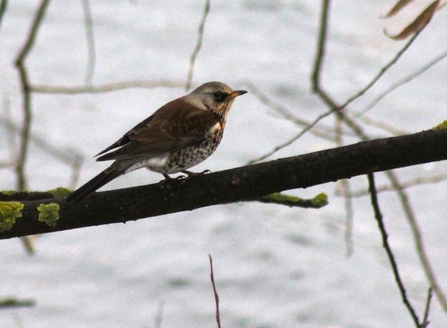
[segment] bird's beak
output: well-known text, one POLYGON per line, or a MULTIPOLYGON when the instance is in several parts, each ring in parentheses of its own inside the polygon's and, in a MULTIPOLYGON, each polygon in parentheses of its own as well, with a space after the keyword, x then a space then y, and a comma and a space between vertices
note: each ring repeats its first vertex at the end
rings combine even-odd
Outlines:
POLYGON ((248 92, 244 90, 237 90, 233 91, 229 96, 232 98, 235 98, 236 97, 244 94, 248 92))

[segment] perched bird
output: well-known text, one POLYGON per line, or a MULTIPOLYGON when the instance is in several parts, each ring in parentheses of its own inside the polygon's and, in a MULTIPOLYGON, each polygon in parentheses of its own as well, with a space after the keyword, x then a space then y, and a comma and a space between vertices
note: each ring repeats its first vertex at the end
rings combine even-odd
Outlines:
POLYGON ((202 162, 214 152, 222 138, 228 113, 235 98, 247 92, 243 90, 233 90, 224 83, 216 82, 209 82, 200 86, 189 94, 165 104, 152 115, 127 132, 123 137, 97 155, 97 161, 115 160, 113 164, 67 197, 66 201, 76 203, 117 177, 137 169, 145 167, 152 171, 160 173, 167 179, 171 178, 167 175, 179 172, 194 176, 188 169, 202 162))

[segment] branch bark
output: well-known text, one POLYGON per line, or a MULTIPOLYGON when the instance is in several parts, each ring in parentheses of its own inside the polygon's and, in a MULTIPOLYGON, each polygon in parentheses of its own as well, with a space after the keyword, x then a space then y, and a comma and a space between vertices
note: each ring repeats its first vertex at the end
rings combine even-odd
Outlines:
MULTIPOLYGON (((308 187, 361 175, 447 159, 447 129, 425 131, 410 135, 367 141, 351 145, 273 161, 227 170, 183 180, 167 181, 163 183, 97 193, 92 195, 77 205, 66 203, 63 199, 49 198, 37 200, 33 199, 23 201, 22 217, 18 218, 11 229, 0 233, 0 239, 114 223, 123 222, 215 205, 244 201, 256 200, 265 195, 286 190, 308 187), (37 207, 41 204, 57 203, 60 207, 59 218, 54 228, 39 221, 37 207)), ((14 195, 0 194, 0 199, 4 201, 14 201, 14 195)))

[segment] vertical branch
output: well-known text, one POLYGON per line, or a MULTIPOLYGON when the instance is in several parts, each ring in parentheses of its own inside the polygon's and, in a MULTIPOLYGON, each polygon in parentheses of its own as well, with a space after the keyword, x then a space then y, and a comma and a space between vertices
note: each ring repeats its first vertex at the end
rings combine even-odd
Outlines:
POLYGON ((395 64, 411 45, 413 43, 429 22, 428 20, 413 36, 405 45, 395 56, 392 60, 383 67, 381 69, 377 75, 363 88, 347 100, 341 105, 340 105, 339 109, 342 109, 346 107, 355 100, 362 96, 364 94, 371 88, 372 88, 379 79, 395 64))
POLYGON ((199 26, 197 43, 195 48, 190 58, 190 63, 189 70, 185 87, 186 91, 188 91, 191 87, 192 80, 193 76, 194 66, 197 55, 201 48, 206 20, 210 10, 210 0, 206 0, 203 14, 201 22, 199 26))
MULTIPOLYGON (((348 179, 344 179, 340 181, 339 180, 340 186, 343 190, 342 194, 346 196, 344 197, 345 203, 345 211, 346 215, 345 224, 345 233, 344 235, 346 247, 346 254, 348 257, 352 255, 354 247, 353 246, 352 234, 353 224, 353 203, 352 198, 348 197, 347 195, 351 194, 351 187, 348 179)), ((335 124, 335 138, 334 140, 337 146, 339 147, 343 146, 343 126, 340 117, 337 117, 335 124)))
POLYGON ((447 312, 447 299, 443 292, 442 288, 435 275, 425 249, 422 235, 414 214, 408 197, 399 182, 396 175, 391 171, 387 171, 387 176, 391 183, 399 198, 410 225, 418 256, 428 281, 444 311, 447 312))
POLYGON ((425 308, 423 321, 421 325, 422 328, 426 328, 428 326, 429 322, 428 320, 430 307, 432 295, 432 288, 429 288, 428 290, 426 302, 426 306, 425 308))
POLYGON ((402 297, 403 302, 406 306, 417 328, 420 327, 419 323, 419 319, 407 297, 405 288, 401 279, 395 259, 394 255, 388 242, 388 235, 383 221, 383 217, 379 207, 376 188, 375 185, 374 175, 372 173, 368 174, 369 189, 371 197, 371 201, 373 208, 375 216, 382 238, 383 247, 384 247, 391 265, 394 277, 397 284, 402 297))
POLYGON ((220 318, 219 303, 219 297, 216 288, 214 278, 213 267, 212 258, 212 257, 209 253, 210 267, 210 276, 213 288, 215 300, 216 308, 216 320, 218 327, 219 328, 221 328, 220 318))
POLYGON ((317 47, 317 51, 313 69, 311 81, 312 81, 312 90, 317 93, 320 88, 320 83, 322 68, 323 59, 325 52, 325 46, 326 42, 328 25, 329 15, 329 6, 330 0, 323 0, 322 6, 322 10, 320 20, 320 27, 318 40, 317 47))
POLYGON ((86 35, 88 55, 88 63, 87 70, 85 78, 85 85, 91 85, 92 83, 96 61, 96 54, 94 37, 93 28, 93 22, 91 10, 89 0, 82 0, 82 4, 84 16, 85 31, 86 35))
POLYGON ((162 324, 163 313, 164 309, 164 302, 162 301, 160 301, 158 305, 157 313, 156 314, 154 328, 161 328, 162 324))
POLYGON ((2 0, 0 4, 0 26, 1 28, 1 23, 3 19, 4 14, 6 11, 8 0, 2 0))
POLYGON ((375 99, 364 108, 359 115, 359 116, 364 114, 371 109, 384 98, 392 92, 403 85, 411 81, 431 68, 439 62, 447 57, 447 51, 444 52, 437 56, 426 64, 414 72, 411 73, 402 79, 394 83, 384 91, 378 95, 375 99))
POLYGON ((5 117, 4 121, 6 133, 7 134, 6 141, 8 145, 9 151, 9 162, 8 160, 4 167, 10 167, 18 157, 17 150, 17 145, 15 137, 16 133, 14 127, 12 123, 12 116, 10 104, 10 99, 9 95, 4 95, 2 103, 2 108, 5 113, 5 117))
POLYGON ((33 46, 36 38, 37 33, 50 0, 42 0, 39 6, 26 41, 15 61, 15 65, 19 70, 21 86, 23 97, 23 110, 24 116, 22 129, 18 163, 16 167, 17 179, 17 188, 19 191, 26 189, 26 180, 25 167, 28 151, 30 132, 32 118, 31 107, 31 93, 27 70, 25 66, 25 60, 33 46))
MULTIPOLYGON (((31 105, 31 90, 28 77, 28 73, 25 65, 25 61, 35 42, 37 33, 44 16, 50 0, 42 0, 32 23, 28 36, 25 43, 15 61, 15 65, 19 70, 22 94, 23 96, 23 123, 21 133, 21 137, 18 162, 16 166, 17 182, 17 190, 22 191, 27 188, 27 183, 26 179, 25 166, 27 158, 30 138, 30 134, 32 118, 31 105)), ((22 243, 29 254, 34 254, 34 249, 32 243, 32 239, 24 237, 26 238, 21 238, 22 243)))

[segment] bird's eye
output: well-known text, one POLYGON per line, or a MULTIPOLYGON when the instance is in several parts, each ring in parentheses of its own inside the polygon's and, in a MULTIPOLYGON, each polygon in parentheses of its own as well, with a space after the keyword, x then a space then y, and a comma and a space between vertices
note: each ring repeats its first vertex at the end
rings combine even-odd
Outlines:
POLYGON ((214 99, 217 101, 223 101, 225 98, 226 94, 220 91, 215 91, 213 94, 214 99))

